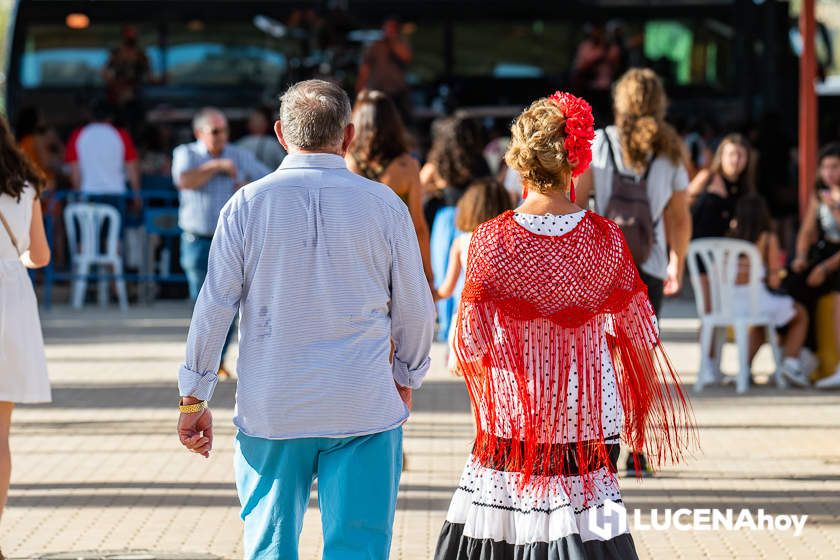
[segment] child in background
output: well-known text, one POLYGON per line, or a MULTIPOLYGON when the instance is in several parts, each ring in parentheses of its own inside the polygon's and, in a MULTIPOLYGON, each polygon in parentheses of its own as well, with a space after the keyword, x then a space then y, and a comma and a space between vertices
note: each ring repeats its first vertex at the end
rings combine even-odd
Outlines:
MULTIPOLYGON (((754 244, 761 255, 764 267, 764 283, 761 287, 758 306, 761 312, 770 317, 772 326, 785 331, 783 335, 783 361, 780 372, 785 379, 796 386, 805 387, 810 385, 809 376, 816 365, 816 360, 803 346, 806 338, 809 321, 805 307, 794 301, 792 297, 771 291, 778 290, 781 284, 781 264, 779 243, 765 199, 756 194, 747 194, 737 203, 735 221, 731 236, 754 244)), ((736 313, 748 313, 749 297, 748 285, 750 272, 748 262, 740 262, 734 297, 736 313)), ((754 329, 750 338, 750 361, 754 357, 764 340, 764 329, 754 329)))
MULTIPOLYGON (((512 209, 512 202, 510 196, 503 186, 495 179, 489 177, 473 181, 458 203, 456 213, 456 228, 462 233, 455 238, 451 245, 446 275, 435 295, 440 299, 459 296, 462 283, 463 272, 466 268, 467 254, 472 233, 480 224, 512 209)), ((450 371, 455 372, 454 354, 451 349, 455 328, 450 328, 448 362, 450 371)), ((456 324, 454 316, 452 324, 456 324)))

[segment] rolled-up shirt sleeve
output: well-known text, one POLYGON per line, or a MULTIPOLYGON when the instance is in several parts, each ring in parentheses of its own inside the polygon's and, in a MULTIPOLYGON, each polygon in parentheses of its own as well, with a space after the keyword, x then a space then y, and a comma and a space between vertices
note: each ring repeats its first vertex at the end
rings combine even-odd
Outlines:
POLYGON ((392 261, 391 270, 391 334, 395 347, 393 366, 393 377, 400 386, 416 389, 420 387, 424 378, 428 372, 431 361, 429 355, 433 338, 435 311, 430 289, 424 273, 419 247, 414 228, 407 208, 399 214, 391 242, 392 261))
POLYGON ((182 174, 192 168, 190 153, 188 145, 180 145, 175 148, 173 152, 171 168, 171 172, 173 183, 180 188, 180 178, 182 174))
POLYGON ((238 310, 243 290, 244 276, 244 237, 240 205, 241 197, 235 196, 223 209, 214 235, 209 255, 207 276, 195 305, 188 335, 185 361, 179 372, 179 391, 182 396, 192 396, 202 400, 210 400, 215 387, 222 349, 228 330, 238 310))

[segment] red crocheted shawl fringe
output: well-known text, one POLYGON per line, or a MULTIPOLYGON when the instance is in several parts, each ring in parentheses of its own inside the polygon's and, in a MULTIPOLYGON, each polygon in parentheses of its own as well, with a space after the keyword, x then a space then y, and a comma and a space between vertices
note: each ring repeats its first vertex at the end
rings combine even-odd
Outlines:
POLYGON ((571 496, 573 477, 580 477, 586 503, 594 497, 596 488, 612 476, 607 438, 618 435, 632 450, 644 450, 653 466, 678 461, 696 442, 693 416, 676 374, 660 342, 652 308, 620 230, 609 221, 589 213, 573 231, 561 237, 535 236, 514 222, 510 212, 480 227, 473 235, 468 258, 467 275, 456 325, 455 354, 472 402, 477 429, 473 455, 480 463, 520 474, 521 490, 539 494, 560 483, 571 496), (621 434, 604 434, 602 417, 606 382, 617 391, 623 413, 621 434), (609 351, 613 371, 603 372, 601 352, 609 351))

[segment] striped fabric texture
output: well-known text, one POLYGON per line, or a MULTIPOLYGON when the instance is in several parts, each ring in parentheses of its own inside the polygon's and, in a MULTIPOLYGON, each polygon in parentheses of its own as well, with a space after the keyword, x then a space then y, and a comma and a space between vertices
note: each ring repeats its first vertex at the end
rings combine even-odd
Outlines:
POLYGON ((435 307, 424 275, 418 243, 407 207, 390 188, 351 173, 340 156, 329 154, 289 154, 276 172, 239 190, 222 211, 212 243, 207 278, 196 303, 188 337, 186 359, 179 373, 179 392, 206 400, 212 396, 224 337, 237 310, 240 314, 240 344, 234 424, 246 435, 271 439, 357 436, 389 430, 403 423, 409 415, 394 383, 417 389, 429 369, 435 307), (392 338, 396 349, 392 365, 389 360, 392 338))

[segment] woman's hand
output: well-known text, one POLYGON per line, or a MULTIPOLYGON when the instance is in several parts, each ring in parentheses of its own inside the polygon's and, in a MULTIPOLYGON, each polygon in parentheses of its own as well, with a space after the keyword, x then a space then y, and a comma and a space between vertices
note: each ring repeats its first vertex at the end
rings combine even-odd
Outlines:
POLYGON ((683 271, 684 269, 682 265, 672 260, 668 266, 666 279, 664 281, 663 290, 663 294, 668 297, 676 295, 680 291, 683 280, 683 271))
POLYGON ((827 267, 822 263, 814 268, 807 277, 806 282, 809 287, 817 287, 823 284, 827 280, 828 272, 827 267))
POLYGON ((797 256, 791 263, 791 268, 793 272, 798 273, 802 273, 807 267, 807 259, 801 256, 797 256))

